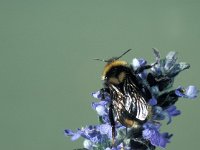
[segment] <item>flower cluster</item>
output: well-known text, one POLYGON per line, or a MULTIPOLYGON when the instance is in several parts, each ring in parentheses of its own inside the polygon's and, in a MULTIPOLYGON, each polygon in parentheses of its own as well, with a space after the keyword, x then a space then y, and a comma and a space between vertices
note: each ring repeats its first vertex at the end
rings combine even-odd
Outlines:
MULTIPOLYGON (((177 63, 177 57, 175 52, 169 52, 165 58, 161 59, 158 51, 154 49, 154 53, 156 58, 156 62, 152 64, 151 69, 142 71, 137 74, 138 81, 143 85, 151 92, 152 98, 148 100, 148 104, 151 108, 151 115, 148 117, 147 121, 140 126, 136 128, 127 128, 116 121, 116 134, 115 141, 113 144, 112 137, 112 128, 110 124, 109 117, 109 105, 112 100, 107 92, 103 93, 99 91, 92 93, 92 97, 99 99, 100 101, 91 103, 92 108, 97 112, 99 119, 100 125, 92 125, 79 129, 75 132, 68 129, 64 131, 67 136, 71 136, 72 141, 76 140, 80 137, 83 137, 85 139, 83 143, 84 149, 95 150, 132 150, 136 149, 147 150, 153 150, 157 147, 165 148, 167 143, 169 143, 172 136, 172 134, 166 133, 160 133, 161 120, 167 119, 167 124, 170 124, 172 122, 172 118, 181 114, 181 111, 176 108, 175 104, 179 98, 193 99, 197 97, 198 90, 195 86, 191 85, 185 88, 180 86, 175 89, 171 90, 175 77, 182 71, 189 68, 191 66, 188 64, 183 62, 177 63), (152 76, 154 80, 155 78, 154 84, 148 81, 148 76, 152 76)), ((134 58, 132 62, 131 66, 135 71, 141 68, 147 64, 147 61, 143 59, 138 59, 134 58)))

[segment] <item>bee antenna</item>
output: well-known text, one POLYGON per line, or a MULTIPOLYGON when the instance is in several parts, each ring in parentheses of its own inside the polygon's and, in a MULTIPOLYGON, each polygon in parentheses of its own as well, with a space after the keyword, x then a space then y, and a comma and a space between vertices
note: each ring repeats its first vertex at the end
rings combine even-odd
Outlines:
POLYGON ((127 53, 133 49, 129 49, 126 51, 118 57, 115 59, 117 60, 123 56, 127 53))
POLYGON ((113 61, 117 60, 127 53, 133 49, 129 49, 126 51, 118 57, 115 58, 115 57, 108 60, 101 59, 97 58, 92 59, 95 60, 106 62, 108 63, 113 61))
POLYGON ((97 58, 92 59, 94 60, 103 61, 103 62, 107 62, 109 61, 97 58))

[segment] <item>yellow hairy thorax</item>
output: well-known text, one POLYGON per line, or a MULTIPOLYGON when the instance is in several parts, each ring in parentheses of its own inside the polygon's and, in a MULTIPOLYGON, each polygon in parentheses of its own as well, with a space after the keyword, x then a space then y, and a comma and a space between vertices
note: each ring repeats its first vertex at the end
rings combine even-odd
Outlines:
POLYGON ((116 60, 112 62, 105 65, 102 75, 102 80, 105 80, 105 77, 107 73, 111 68, 119 66, 126 66, 127 64, 127 62, 126 61, 116 60))

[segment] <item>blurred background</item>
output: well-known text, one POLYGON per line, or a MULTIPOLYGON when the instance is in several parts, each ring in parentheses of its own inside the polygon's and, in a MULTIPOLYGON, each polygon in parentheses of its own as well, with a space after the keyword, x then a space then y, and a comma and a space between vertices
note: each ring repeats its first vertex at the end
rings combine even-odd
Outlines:
MULTIPOLYGON (((64 129, 69 128, 74 130, 86 124, 98 124, 96 112, 91 109, 90 105, 95 99, 91 97, 91 93, 103 87, 100 78, 104 64, 103 62, 93 61, 92 58, 100 58, 104 59, 117 56, 129 48, 134 50, 122 58, 130 63, 133 58, 146 58, 150 64, 154 59, 152 51, 152 47, 159 48, 162 58, 170 51, 174 50, 178 52, 179 61, 185 61, 191 63, 191 68, 181 73, 176 79, 174 88, 180 85, 186 86, 192 84, 200 88, 199 82, 200 28, 200 1, 188 1, 184 0, 174 1, 161 1, 157 0, 139 1, 97 1, 87 0, 83 1, 49 0, 1 0, 0 3, 0 149, 5 150, 69 150, 82 147, 82 140, 80 139, 76 142, 71 142, 70 138, 64 136, 64 129)), ((174 134, 172 141, 166 148, 170 150, 181 149, 181 150, 198 149, 199 145, 200 109, 199 110, 200 98, 191 101, 182 99, 176 105, 182 111, 182 115, 174 119, 173 123, 168 126, 164 125, 162 132, 167 131, 174 134)))

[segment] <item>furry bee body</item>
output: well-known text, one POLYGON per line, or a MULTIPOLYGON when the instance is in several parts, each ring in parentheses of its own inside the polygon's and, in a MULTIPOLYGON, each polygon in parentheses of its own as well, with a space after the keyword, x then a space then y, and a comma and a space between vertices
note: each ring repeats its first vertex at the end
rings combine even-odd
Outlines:
POLYGON ((112 101, 111 103, 114 115, 116 115, 117 121, 118 121, 123 125, 127 127, 135 127, 140 123, 145 122, 148 115, 148 113, 149 107, 146 101, 146 97, 144 93, 142 91, 139 83, 138 82, 136 75, 134 73, 133 69, 129 66, 128 66, 127 62, 119 60, 114 60, 110 62, 105 66, 102 76, 102 80, 104 81, 104 87, 109 90, 108 91, 111 97, 112 101))

